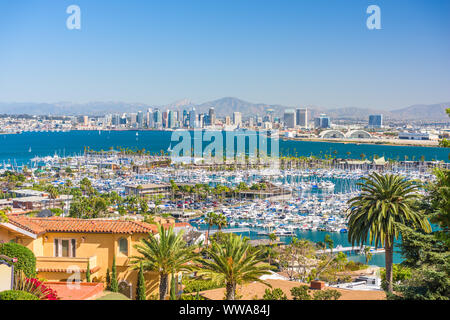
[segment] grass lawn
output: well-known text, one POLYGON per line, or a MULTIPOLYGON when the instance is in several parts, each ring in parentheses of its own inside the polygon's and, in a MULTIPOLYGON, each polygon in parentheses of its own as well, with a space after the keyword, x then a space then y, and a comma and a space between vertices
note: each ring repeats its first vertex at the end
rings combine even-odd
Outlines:
POLYGON ((117 293, 108 291, 104 291, 104 295, 96 299, 97 300, 132 300, 130 299, 124 295, 120 293, 117 293))

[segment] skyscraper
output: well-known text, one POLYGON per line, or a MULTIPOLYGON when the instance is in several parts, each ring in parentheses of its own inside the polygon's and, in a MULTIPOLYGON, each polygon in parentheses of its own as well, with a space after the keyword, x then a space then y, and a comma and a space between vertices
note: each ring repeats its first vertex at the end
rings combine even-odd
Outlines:
POLYGON ((160 110, 159 109, 155 109, 154 114, 153 112, 154 118, 154 127, 157 128, 161 128, 162 126, 162 114, 160 110))
POLYGON ((368 126, 372 128, 381 128, 383 125, 383 115, 381 114, 377 115, 369 115, 369 121, 368 126))
POLYGON ((112 117, 111 121, 112 125, 116 126, 120 125, 120 115, 118 114, 113 114, 112 117))
POLYGON ((146 126, 149 128, 153 128, 154 124, 154 118, 153 113, 151 108, 149 108, 148 110, 147 108, 146 119, 146 126))
POLYGON ((128 119, 127 123, 128 122, 130 126, 135 127, 137 123, 137 114, 135 113, 131 113, 128 115, 128 119))
POLYGON ((196 128, 196 123, 197 121, 196 116, 196 112, 194 106, 191 111, 189 113, 189 127, 192 128, 196 128))
POLYGON ((296 124, 296 114, 294 110, 292 109, 286 109, 284 113, 284 124, 286 128, 295 128, 296 124))
POLYGON ((330 128, 331 126, 331 122, 329 117, 325 114, 320 114, 320 116, 314 119, 315 128, 330 128))
POLYGON ((168 111, 164 111, 163 113, 162 111, 162 123, 164 128, 167 128, 168 126, 168 111))
POLYGON ((306 108, 300 108, 296 109, 296 124, 298 127, 307 128, 308 126, 308 113, 306 108))
POLYGON ((143 128, 144 126, 144 115, 142 111, 139 111, 137 115, 137 120, 138 128, 143 128))
POLYGON ((237 126, 241 126, 242 122, 242 116, 241 112, 233 112, 233 124, 237 126))
POLYGON ((168 114, 168 128, 174 128, 175 126, 175 111, 169 111, 168 114))
POLYGON ((216 121, 216 118, 214 106, 213 108, 212 106, 209 110, 209 124, 210 126, 214 126, 216 121))

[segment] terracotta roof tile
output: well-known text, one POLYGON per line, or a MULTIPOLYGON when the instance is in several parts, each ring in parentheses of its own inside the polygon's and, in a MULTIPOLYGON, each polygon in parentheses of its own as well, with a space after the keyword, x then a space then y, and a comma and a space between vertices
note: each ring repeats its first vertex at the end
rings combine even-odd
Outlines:
POLYGON ((86 219, 66 218, 58 217, 42 218, 18 216, 19 217, 10 217, 9 221, 10 223, 33 233, 38 234, 49 232, 85 233, 117 233, 122 234, 145 233, 156 233, 157 231, 156 225, 149 224, 144 222, 119 220, 103 220, 86 219))

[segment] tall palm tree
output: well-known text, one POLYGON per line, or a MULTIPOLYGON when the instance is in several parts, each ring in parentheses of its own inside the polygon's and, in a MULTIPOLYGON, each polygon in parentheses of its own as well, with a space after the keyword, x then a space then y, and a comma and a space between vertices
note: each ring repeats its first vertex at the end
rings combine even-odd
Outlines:
POLYGON ((151 271, 159 273, 160 278, 159 289, 160 300, 164 300, 167 292, 169 274, 175 274, 181 271, 190 271, 192 266, 187 263, 196 258, 195 247, 189 246, 182 239, 183 231, 175 234, 172 226, 166 230, 158 223, 158 235, 150 234, 148 239, 142 239, 140 244, 133 245, 142 256, 132 256, 131 261, 135 269, 139 269, 141 262, 143 267, 144 271, 151 271))
POLYGON ((250 246, 248 240, 234 234, 229 234, 222 243, 212 242, 212 247, 207 249, 207 253, 208 259, 200 259, 201 269, 199 269, 199 274, 205 275, 214 281, 220 283, 225 283, 226 287, 226 300, 235 300, 236 294, 236 286, 243 283, 256 281, 269 285, 259 277, 270 273, 271 266, 262 262, 260 250, 254 251, 250 250, 250 246))
POLYGON ((417 192, 418 186, 413 183, 402 176, 389 174, 383 175, 376 173, 371 173, 363 182, 358 184, 361 188, 360 195, 349 200, 350 211, 348 217, 348 239, 353 244, 363 245, 367 240, 377 248, 381 244, 385 249, 386 279, 388 286, 388 292, 392 292, 392 281, 393 249, 394 241, 399 235, 400 231, 397 224, 407 224, 417 229, 421 229, 426 232, 431 232, 431 228, 428 221, 421 212, 416 209, 415 203, 420 196, 417 192))
POLYGON ((208 228, 207 237, 205 245, 206 247, 208 244, 208 239, 210 235, 210 228, 215 224, 217 216, 214 212, 210 212, 206 214, 205 219, 206 224, 207 222, 208 228))
POLYGON ((328 248, 330 249, 331 256, 333 253, 334 241, 329 234, 326 234, 324 240, 325 245, 329 247, 328 248))

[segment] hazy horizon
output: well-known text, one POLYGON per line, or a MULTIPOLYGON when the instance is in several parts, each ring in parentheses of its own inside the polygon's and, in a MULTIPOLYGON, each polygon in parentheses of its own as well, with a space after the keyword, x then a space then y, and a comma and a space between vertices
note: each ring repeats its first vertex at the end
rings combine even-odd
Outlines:
MULTIPOLYGON (((187 105, 201 105, 224 99, 235 99, 254 104, 277 105, 288 108, 300 108, 305 107, 318 108, 330 110, 349 108, 368 109, 377 110, 377 108, 364 107, 358 106, 344 106, 332 107, 315 104, 307 105, 295 104, 297 105, 284 105, 280 103, 267 103, 263 101, 251 101, 243 99, 239 97, 221 97, 206 101, 194 101, 188 98, 179 99, 168 103, 159 104, 153 103, 148 103, 136 101, 121 101, 117 100, 103 101, 84 101, 80 102, 66 101, 55 101, 51 102, 43 101, 0 101, 0 104, 37 104, 60 105, 71 105, 78 106, 76 105, 100 104, 117 104, 140 105, 152 107, 169 107, 178 103, 186 100, 191 103, 187 105)), ((417 103, 396 107, 386 107, 378 110, 382 111, 391 111, 405 108, 418 105, 429 105, 446 104, 450 103, 450 98, 446 101, 424 103, 417 103)))
POLYGON ((187 98, 197 105, 225 97, 235 97, 252 103, 277 104, 285 106, 314 106, 330 109, 354 107, 363 109, 392 110, 420 104, 436 104, 450 101, 450 2, 445 0, 377 1, 358 0, 344 3, 324 0, 310 1, 287 0, 249 1, 227 0, 186 2, 181 0, 145 1, 132 0, 125 2, 74 0, 22 0, 0 3, 0 40, 3 45, 0 51, 0 101, 7 103, 65 103, 118 102, 162 106, 187 98), (66 26, 67 6, 77 4, 81 11, 81 30, 69 30, 66 26), (366 25, 368 5, 379 5, 381 12, 381 30, 369 30, 366 25))

